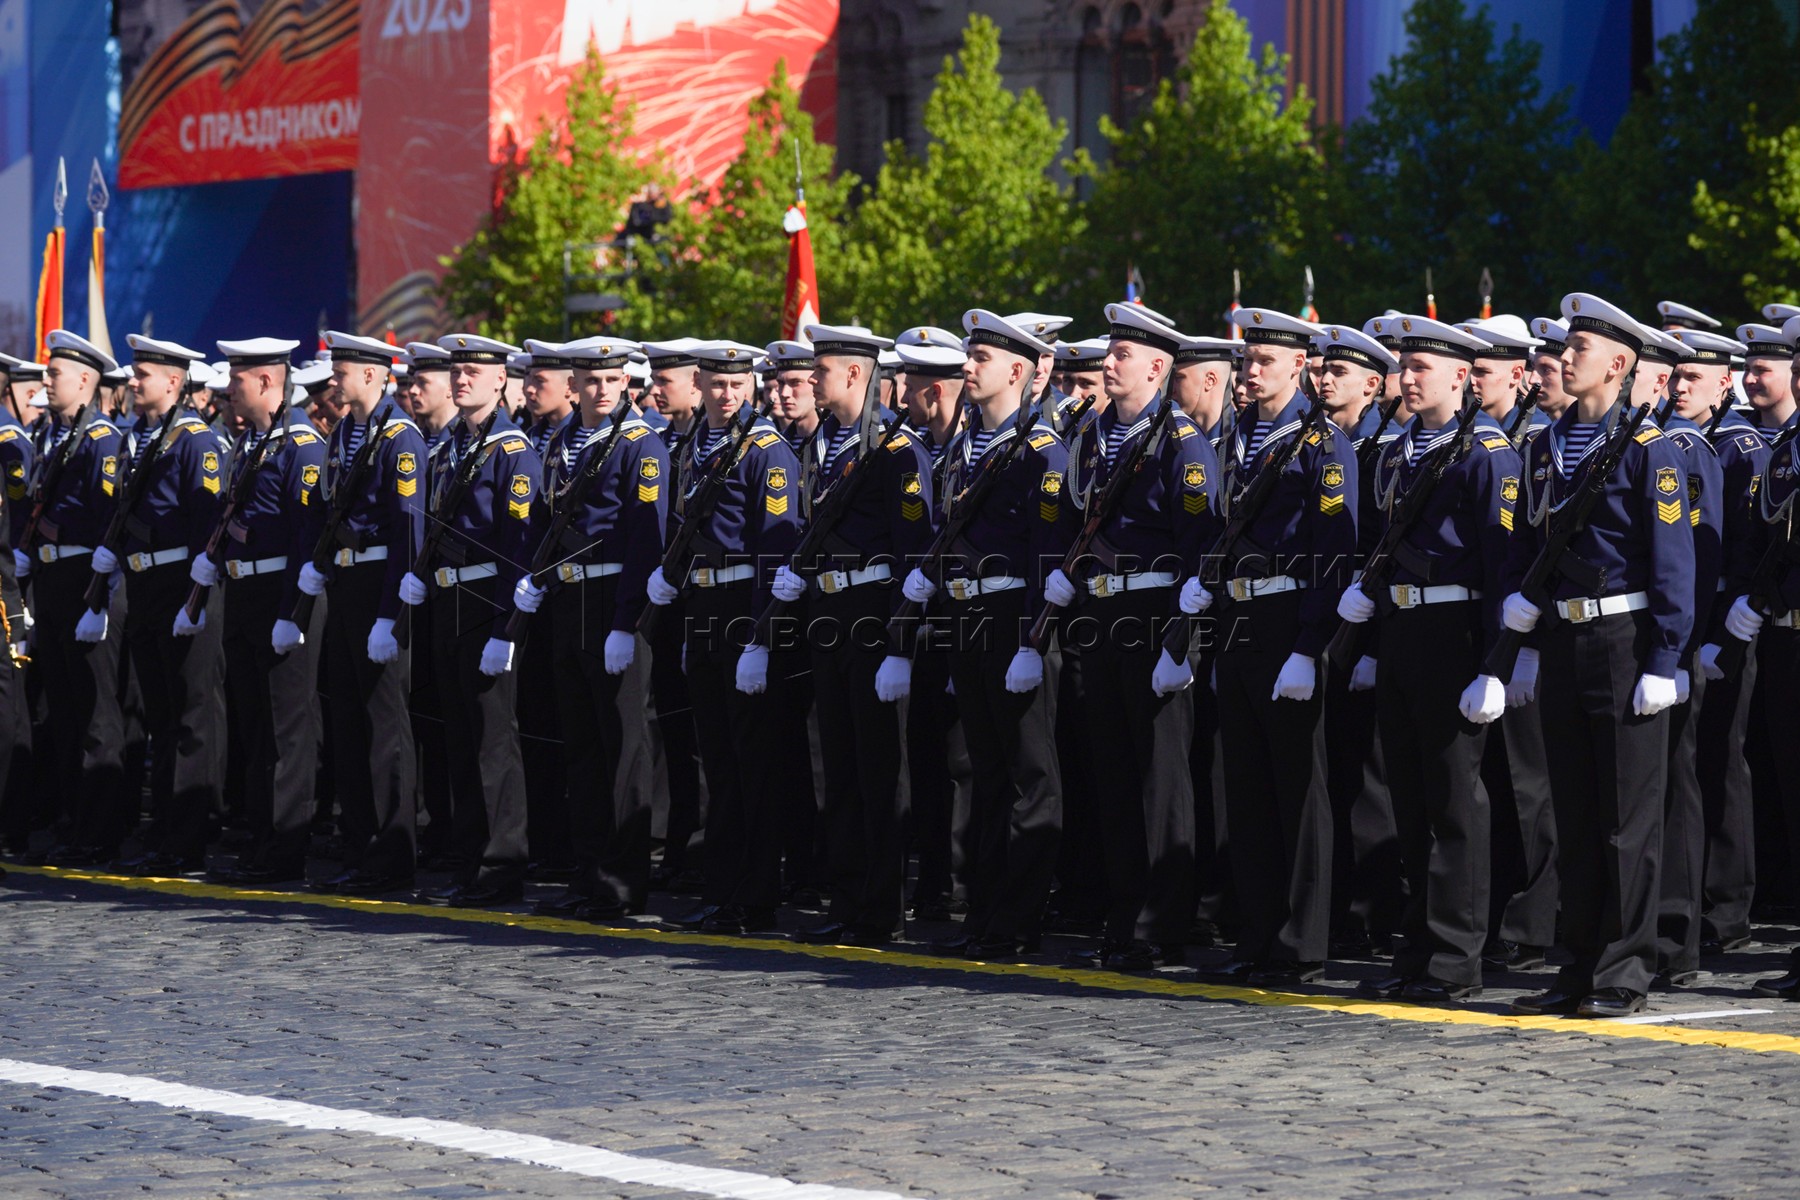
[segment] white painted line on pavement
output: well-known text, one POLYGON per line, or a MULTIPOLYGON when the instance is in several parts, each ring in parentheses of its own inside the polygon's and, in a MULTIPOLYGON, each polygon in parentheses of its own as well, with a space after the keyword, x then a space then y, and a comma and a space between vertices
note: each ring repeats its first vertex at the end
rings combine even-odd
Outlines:
POLYGON ((1616 1019, 1613 1024, 1656 1024, 1673 1022, 1772 1014, 1775 1010, 1763 1009, 1725 1009, 1698 1012, 1667 1014, 1649 1014, 1616 1019))
POLYGON ((900 1200, 898 1194, 813 1184, 733 1170, 699 1167, 524 1134, 435 1119, 382 1117, 362 1110, 341 1109, 171 1083, 147 1077, 95 1072, 0 1058, 0 1080, 65 1089, 181 1109, 272 1122, 309 1130, 357 1132, 420 1143, 486 1157, 523 1162, 595 1178, 672 1189, 731 1200, 900 1200))

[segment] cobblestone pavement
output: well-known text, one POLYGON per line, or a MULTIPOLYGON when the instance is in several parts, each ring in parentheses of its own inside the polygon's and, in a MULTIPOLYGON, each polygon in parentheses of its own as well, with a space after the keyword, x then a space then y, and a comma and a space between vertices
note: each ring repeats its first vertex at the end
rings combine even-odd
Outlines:
MULTIPOLYGON (((1628 1029, 1502 1021, 1503 988, 1461 1014, 1353 1005, 1339 1010, 1192 986, 1191 971, 1084 986, 1062 972, 931 968, 918 956, 572 931, 563 923, 474 921, 393 906, 244 898, 173 884, 161 891, 16 871, 0 892, 0 1057, 403 1117, 427 1117, 807 1183, 934 1197, 1429 1196, 1794 1196, 1799 1153, 1800 1007, 1749 996, 1744 980, 1782 965, 1785 947, 1765 943, 1726 962, 1696 990, 1655 997, 1652 1014, 1744 1013, 1628 1029), (1653 1040, 1699 1027, 1736 1046, 1653 1040)), ((315 1131, 0 1081, 0 1197, 645 1196, 691 1196, 364 1134, 315 1131)), ((1376 965, 1333 964, 1331 996, 1376 965)))

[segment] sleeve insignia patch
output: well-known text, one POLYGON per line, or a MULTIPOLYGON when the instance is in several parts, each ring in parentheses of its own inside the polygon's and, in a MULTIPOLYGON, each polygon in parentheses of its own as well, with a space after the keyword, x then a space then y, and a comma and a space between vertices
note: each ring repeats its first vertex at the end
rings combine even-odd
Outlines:
POLYGON ((403 452, 396 458, 396 470, 402 474, 412 474, 416 469, 416 458, 414 454, 409 452, 403 452))
POLYGON ((103 476, 112 477, 116 476, 117 472, 117 457, 112 455, 107 455, 102 460, 101 468, 103 476))
POLYGON ((302 468, 302 481, 304 487, 311 488, 317 485, 320 475, 321 468, 317 465, 307 465, 302 468))
POLYGON ((771 467, 766 474, 766 486, 769 491, 781 491, 786 489, 788 481, 786 468, 782 467, 771 467))
POLYGON ((1664 523, 1674 525, 1680 520, 1682 503, 1679 499, 1665 502, 1658 501, 1656 506, 1658 520, 1664 523))
POLYGON ((790 505, 790 500, 787 496, 765 495, 765 508, 767 513, 772 516, 783 516, 788 512, 790 505))
POLYGON ((1503 530, 1509 533, 1512 532, 1514 525, 1514 509, 1504 507, 1500 510, 1499 517, 1499 523, 1503 530))
POLYGON ((202 457, 202 468, 205 473, 216 473, 219 469, 219 454, 215 451, 206 451, 202 457))
POLYGON ((1669 467, 1658 468, 1654 482, 1657 492, 1663 495, 1675 495, 1680 486, 1677 469, 1669 467))
POLYGON ((528 519, 531 507, 529 501, 522 501, 508 500, 508 515, 520 520, 528 519))
POLYGON ((1043 477, 1041 488, 1044 495, 1055 496, 1061 493, 1063 486, 1063 475, 1058 472, 1046 472, 1043 477))
POLYGON ((1191 463, 1186 466, 1184 472, 1184 483, 1186 487, 1196 489, 1203 488, 1206 482, 1206 477, 1204 465, 1199 463, 1191 463))
POLYGON ((922 494, 922 486, 919 473, 908 473, 902 476, 902 491, 905 496, 918 496, 922 494))
POLYGON ((1054 502, 1040 501, 1039 508, 1040 518, 1047 524, 1055 523, 1059 517, 1059 508, 1054 502))
POLYGON ((637 497, 640 503, 655 503, 659 497, 660 484, 638 484, 637 489, 637 497))
POLYGON ((1208 496, 1203 492, 1182 496, 1184 511, 1190 515, 1199 515, 1206 511, 1208 504, 1208 496))
POLYGON ((645 457, 640 464, 640 476, 645 479, 657 479, 660 475, 660 461, 652 457, 645 457))
POLYGON ((1334 489, 1342 487, 1344 482, 1344 475, 1342 466, 1336 463, 1326 464, 1322 474, 1322 483, 1325 488, 1334 489))
POLYGON ((1507 503, 1516 503, 1519 496, 1519 480, 1515 477, 1507 477, 1502 479, 1501 486, 1501 499, 1507 503))
POLYGON ((201 482, 203 487, 211 493, 218 494, 221 487, 221 481, 217 475, 213 474, 204 476, 201 482))
POLYGON ((533 486, 531 477, 526 474, 513 475, 510 486, 510 491, 514 496, 522 498, 529 497, 532 492, 533 486))
POLYGON ((396 486, 397 494, 402 497, 411 497, 417 493, 418 480, 404 480, 397 482, 396 486))
POLYGON ((1321 495, 1319 499, 1319 509, 1322 514, 1332 516, 1343 514, 1347 511, 1345 496, 1329 496, 1321 495))

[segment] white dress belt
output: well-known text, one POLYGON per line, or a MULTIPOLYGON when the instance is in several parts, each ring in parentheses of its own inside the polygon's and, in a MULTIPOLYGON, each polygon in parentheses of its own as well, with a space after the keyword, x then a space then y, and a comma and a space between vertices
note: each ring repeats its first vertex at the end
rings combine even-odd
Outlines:
POLYGON ((814 583, 818 590, 825 594, 834 594, 851 587, 892 579, 892 568, 885 563, 871 567, 847 571, 824 571, 815 576, 814 583))
POLYGON ((186 546, 151 552, 137 552, 123 558, 126 565, 133 573, 140 573, 155 567, 182 561, 189 557, 189 550, 186 546))
POLYGON ((288 562, 287 556, 277 556, 256 560, 225 560, 224 567, 226 574, 233 579, 249 577, 284 570, 288 562))
POLYGON ((63 558, 71 558, 92 554, 92 548, 80 545, 47 545, 37 547, 37 555, 40 561, 47 564, 55 562, 63 558))
POLYGON ((1020 577, 1006 576, 991 576, 978 578, 960 577, 944 580, 943 589, 950 599, 961 601, 973 599, 982 595, 1026 588, 1026 580, 1020 577))
POLYGON ((1178 577, 1173 572, 1136 572, 1120 574, 1101 574, 1089 577, 1085 582, 1090 596, 1102 598, 1131 591, 1175 586, 1178 577))
POLYGON ((587 564, 563 563, 556 567, 556 578, 565 583, 581 582, 620 574, 623 569, 623 563, 609 563, 587 564))
POLYGON ((1639 591, 1632 593, 1598 598, 1580 597, 1554 601, 1553 606, 1558 615, 1571 624, 1583 624, 1602 616, 1611 616, 1648 608, 1647 592, 1639 591))
POLYGON ((1227 587, 1232 600, 1240 602, 1254 598, 1300 590, 1304 586, 1300 580, 1286 575, 1277 575, 1263 578, 1239 577, 1228 580, 1227 587))
POLYGON ((1396 608, 1409 609, 1418 606, 1481 599, 1481 591, 1462 585, 1427 585, 1397 584, 1389 587, 1390 597, 1396 608))
POLYGON ((751 579, 755 577, 756 568, 754 564, 740 564, 727 567, 694 566, 689 573, 688 582, 696 587, 709 588, 751 579))
POLYGON ((492 562, 459 567, 442 567, 433 572, 434 581, 441 588, 449 588, 459 583, 468 582, 494 577, 497 573, 497 565, 492 562))
POLYGON ((383 545, 360 550, 346 548, 338 550, 333 557, 334 564, 343 567, 387 559, 389 555, 387 546, 383 545))

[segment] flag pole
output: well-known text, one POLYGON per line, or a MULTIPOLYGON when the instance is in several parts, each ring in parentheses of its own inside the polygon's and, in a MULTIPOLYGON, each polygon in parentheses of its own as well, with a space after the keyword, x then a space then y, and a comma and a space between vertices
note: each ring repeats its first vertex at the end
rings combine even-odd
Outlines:
POLYGON ((104 220, 110 197, 99 162, 95 157, 91 166, 87 202, 94 219, 90 257, 88 301, 88 336, 90 341, 109 355, 114 354, 105 309, 105 281, 104 220))

